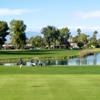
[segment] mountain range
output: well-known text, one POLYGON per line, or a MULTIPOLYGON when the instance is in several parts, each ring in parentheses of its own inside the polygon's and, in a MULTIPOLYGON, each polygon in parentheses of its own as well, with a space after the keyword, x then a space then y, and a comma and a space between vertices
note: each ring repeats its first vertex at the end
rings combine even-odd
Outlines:
MULTIPOLYGON (((27 31, 26 34, 26 36, 28 39, 32 37, 38 36, 42 36, 43 38, 43 34, 40 32, 31 31, 27 31)), ((10 35, 9 35, 5 38, 7 39, 6 43, 10 43, 11 39, 10 41, 10 35)), ((72 31, 71 34, 73 36, 77 35, 77 32, 76 31, 72 31)), ((89 37, 93 36, 93 33, 92 32, 87 32, 84 34, 89 33, 87 35, 91 36, 89 37)), ((98 31, 97 38, 98 40, 100 37, 100 33, 98 31)))
POLYGON ((26 37, 29 38, 36 36, 43 36, 42 33, 33 31, 30 31, 26 32, 26 37))
MULTIPOLYGON (((31 31, 27 31, 26 34, 26 36, 28 39, 32 37, 39 36, 44 36, 39 32, 31 31)), ((6 43, 10 43, 11 42, 10 38, 11 38, 9 34, 6 38, 7 39, 6 43)))

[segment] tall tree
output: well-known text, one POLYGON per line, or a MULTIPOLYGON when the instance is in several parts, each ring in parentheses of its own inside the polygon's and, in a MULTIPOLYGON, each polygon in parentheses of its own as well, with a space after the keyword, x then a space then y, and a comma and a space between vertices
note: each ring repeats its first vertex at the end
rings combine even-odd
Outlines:
POLYGON ((96 31, 93 32, 93 37, 96 42, 97 38, 96 36, 98 32, 96 31))
POLYGON ((60 40, 61 38, 60 42, 63 42, 59 44, 64 44, 66 47, 67 49, 70 45, 69 46, 69 41, 68 41, 70 37, 70 33, 71 34, 69 29, 67 27, 65 28, 60 29, 60 40))
POLYGON ((76 36, 72 38, 72 42, 73 42, 77 43, 79 39, 78 35, 76 35, 76 36))
POLYGON ((24 48, 24 47, 26 44, 26 33, 25 35, 26 26, 22 20, 12 20, 10 23, 10 29, 11 35, 12 43, 15 44, 18 49, 23 48, 24 48))
POLYGON ((3 21, 0 21, 0 48, 1 48, 3 44, 4 44, 6 40, 6 36, 9 35, 9 31, 8 33, 9 28, 7 22, 3 21))
POLYGON ((55 48, 56 43, 56 39, 57 39, 59 35, 59 31, 57 30, 58 29, 53 26, 46 26, 48 27, 44 27, 41 31, 42 35, 43 33, 46 40, 47 44, 48 42, 49 49, 51 44, 53 42, 55 48))
POLYGON ((87 35, 84 33, 83 32, 80 36, 80 41, 84 43, 82 44, 87 44, 88 42, 87 35))
POLYGON ((79 28, 78 27, 77 31, 79 38, 81 34, 81 29, 79 28))
POLYGON ((57 41, 60 34, 60 31, 56 28, 54 26, 53 35, 53 44, 55 49, 56 45, 56 39, 57 41))
POLYGON ((32 37, 29 39, 30 45, 31 43, 33 47, 44 47, 45 46, 44 39, 40 36, 34 36, 36 37, 32 37))

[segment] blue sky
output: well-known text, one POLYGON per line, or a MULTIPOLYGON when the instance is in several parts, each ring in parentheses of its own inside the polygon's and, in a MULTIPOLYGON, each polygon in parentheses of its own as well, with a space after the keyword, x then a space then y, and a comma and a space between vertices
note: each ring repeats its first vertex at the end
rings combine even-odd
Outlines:
POLYGON ((71 31, 74 31, 78 29, 76 28, 82 28, 80 29, 84 32, 92 32, 96 30, 99 32, 100 32, 100 0, 0 0, 0 20, 2 21, 6 21, 9 23, 12 19, 19 20, 23 20, 26 25, 27 25, 27 30, 25 31, 35 31, 39 32, 42 28, 47 26, 48 25, 52 25, 58 28, 66 27, 70 28, 71 31))

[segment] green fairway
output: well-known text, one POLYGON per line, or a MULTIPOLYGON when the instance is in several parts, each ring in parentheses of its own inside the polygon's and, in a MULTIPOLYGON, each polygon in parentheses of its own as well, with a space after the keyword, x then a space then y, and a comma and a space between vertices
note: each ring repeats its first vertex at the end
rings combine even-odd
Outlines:
POLYGON ((30 61, 31 58, 34 58, 35 62, 36 61, 40 59, 43 60, 47 59, 45 60, 52 59, 64 59, 76 57, 83 56, 85 56, 89 54, 89 52, 93 52, 95 53, 100 52, 100 49, 98 48, 94 49, 90 49, 80 50, 71 50, 61 49, 55 50, 57 49, 49 50, 44 50, 46 49, 42 50, 0 50, 0 63, 7 62, 18 62, 20 58, 22 58, 25 64, 26 61, 30 61))
POLYGON ((18 66, 14 67, 0 67, 0 100, 100 100, 100 67, 98 66, 57 66, 33 67, 27 67, 23 66, 22 70, 21 68, 20 70, 18 66))
POLYGON ((100 75, 84 75, 80 74, 74 75, 52 75, 44 74, 46 75, 40 74, 31 74, 27 75, 23 74, 24 75, 20 74, 18 75, 14 74, 16 75, 0 75, 0 100, 100 100, 100 75))
POLYGON ((21 70, 19 67, 20 66, 16 66, 6 67, 4 66, 0 67, 0 75, 4 75, 17 74, 62 74, 60 75, 65 74, 100 74, 100 66, 93 66, 89 65, 91 66, 47 66, 39 67, 41 66, 29 67, 23 66, 21 70))
POLYGON ((74 51, 68 50, 21 50, 15 51, 17 50, 12 51, 10 50, 6 50, 4 51, 0 51, 0 59, 15 59, 19 58, 17 59, 21 58, 25 58, 23 59, 28 58, 32 58, 32 57, 36 59, 39 58, 46 58, 44 59, 49 58, 60 58, 58 57, 62 58, 67 57, 77 56, 80 50, 72 50, 74 51))

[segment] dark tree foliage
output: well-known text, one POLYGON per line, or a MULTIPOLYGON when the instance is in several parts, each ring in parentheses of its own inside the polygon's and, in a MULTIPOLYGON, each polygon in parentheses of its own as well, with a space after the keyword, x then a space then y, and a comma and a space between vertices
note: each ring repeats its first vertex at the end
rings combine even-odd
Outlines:
POLYGON ((11 37, 12 43, 15 44, 18 49, 23 48, 25 47, 26 43, 26 33, 25 35, 26 26, 22 20, 12 20, 10 23, 10 27, 11 37))
POLYGON ((0 48, 1 48, 3 44, 4 44, 6 40, 6 36, 9 35, 9 31, 8 33, 9 28, 7 22, 3 21, 0 21, 0 48))

